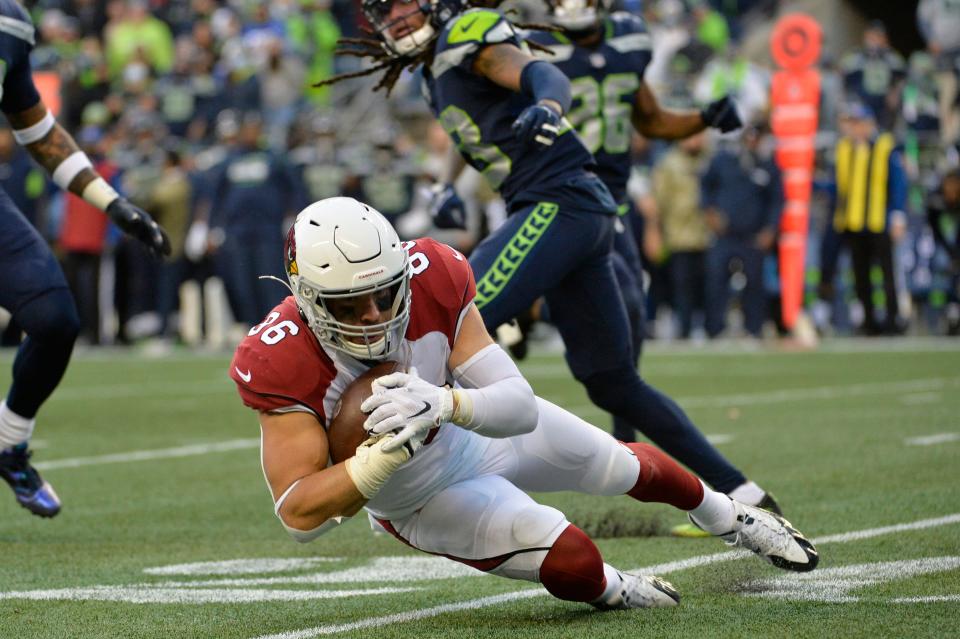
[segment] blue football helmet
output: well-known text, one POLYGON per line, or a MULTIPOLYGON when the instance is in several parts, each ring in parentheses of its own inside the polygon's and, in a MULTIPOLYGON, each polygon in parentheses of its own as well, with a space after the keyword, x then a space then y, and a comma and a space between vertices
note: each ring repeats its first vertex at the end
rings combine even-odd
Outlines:
POLYGON ((363 0, 363 11, 378 37, 383 43, 385 50, 394 57, 411 57, 424 51, 435 39, 448 21, 471 6, 470 0, 363 0))

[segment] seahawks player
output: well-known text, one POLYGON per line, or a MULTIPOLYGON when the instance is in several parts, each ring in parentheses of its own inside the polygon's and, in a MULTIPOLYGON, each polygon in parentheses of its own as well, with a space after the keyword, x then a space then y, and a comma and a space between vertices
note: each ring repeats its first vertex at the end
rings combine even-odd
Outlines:
MULTIPOLYGON (((552 62, 571 79, 573 104, 568 117, 597 162, 597 172, 618 203, 618 224, 614 243, 617 272, 632 321, 634 354, 639 358, 642 343, 643 297, 640 259, 630 224, 636 217, 631 199, 627 197, 627 185, 631 169, 630 146, 632 127, 648 138, 673 139, 688 137, 712 125, 725 132, 740 127, 740 121, 729 97, 718 100, 702 112, 678 112, 662 109, 643 77, 652 57, 650 37, 640 17, 623 12, 608 15, 601 0, 547 0, 551 20, 560 30, 552 32, 533 32, 530 38, 547 49, 534 52, 536 57, 552 62)), ((623 441, 633 441, 633 426, 616 419, 613 433, 623 441)))
MULTIPOLYGON (((39 408, 57 386, 67 365, 79 328, 79 317, 64 276, 50 249, 4 191, 0 190, 0 307, 6 308, 27 335, 20 347, 13 365, 13 382, 6 398, 0 405, 0 476, 11 486, 18 502, 37 516, 52 517, 60 511, 60 499, 29 462, 28 444, 39 408)), ((120 196, 95 170, 90 161, 44 105, 32 79, 29 55, 35 43, 33 26, 26 10, 14 0, 0 0, 0 106, 13 130, 17 142, 27 147, 35 160, 52 174, 53 182, 106 212, 119 227, 146 244, 155 254, 171 252, 168 237, 148 214, 120 196)))
MULTIPOLYGON (((630 326, 611 264, 617 204, 596 173, 596 162, 564 117, 572 103, 569 80, 553 64, 535 59, 512 25, 496 10, 472 8, 463 0, 436 0, 418 3, 410 0, 365 0, 364 11, 379 41, 350 40, 346 43, 365 47, 354 51, 380 61, 367 72, 385 71, 377 88, 390 88, 405 68, 422 63, 426 91, 431 108, 456 143, 461 159, 483 173, 508 203, 509 219, 475 249, 469 260, 477 279, 476 304, 489 331, 521 313, 542 295, 549 304, 552 320, 565 342, 568 365, 599 407, 633 424, 642 424, 648 437, 714 485, 731 490, 744 485, 764 494, 713 449, 674 402, 639 378, 630 348, 630 326)), ((452 201, 453 170, 436 199, 452 201)))
MULTIPOLYGON (((636 308, 630 308, 634 357, 639 358, 642 342, 642 304, 643 296, 640 259, 630 226, 633 204, 627 193, 627 183, 630 176, 630 139, 633 128, 647 138, 682 139, 712 126, 726 133, 742 126, 733 101, 728 97, 721 98, 700 111, 673 111, 662 108, 643 76, 652 58, 652 42, 642 18, 625 12, 608 13, 606 0, 547 0, 550 19, 560 30, 551 32, 532 32, 529 37, 549 50, 534 52, 537 58, 551 61, 570 78, 573 101, 568 117, 597 162, 597 172, 618 202, 618 227, 614 242, 618 278, 625 291, 624 300, 640 300, 636 308)), ((763 506, 779 511, 776 501, 748 483, 737 496, 751 503, 763 502, 763 506)), ((633 441, 634 424, 614 417, 614 435, 622 440, 633 441)), ((694 428, 688 420, 678 420, 675 437, 685 437, 685 430, 694 428)), ((700 532, 685 524, 676 533, 694 535, 700 532)), ((733 492, 740 486, 728 484, 714 487, 723 492, 733 492)), ((643 426, 637 427, 648 434, 643 426)))

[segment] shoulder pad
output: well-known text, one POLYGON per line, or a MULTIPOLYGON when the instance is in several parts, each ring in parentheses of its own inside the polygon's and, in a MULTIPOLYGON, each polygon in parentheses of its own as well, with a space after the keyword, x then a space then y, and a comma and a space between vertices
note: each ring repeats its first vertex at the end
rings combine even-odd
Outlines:
POLYGON ((520 47, 520 40, 512 24, 496 11, 485 9, 473 9, 455 17, 447 23, 439 37, 435 56, 431 71, 434 77, 438 78, 449 70, 459 66, 469 70, 472 65, 475 56, 484 46, 509 42, 520 47))
POLYGON ((641 19, 632 15, 620 12, 610 16, 612 28, 608 33, 606 44, 620 53, 648 52, 652 50, 652 39, 641 19))
POLYGON ((0 0, 0 34, 5 33, 13 36, 28 43, 32 46, 35 45, 35 30, 30 16, 26 9, 17 2, 10 0, 0 0))
POLYGON ((624 35, 630 33, 642 32, 646 34, 647 30, 645 22, 641 17, 624 11, 619 11, 611 14, 609 18, 614 27, 614 35, 624 35))
POLYGON ((456 45, 471 42, 483 44, 489 44, 504 41, 514 35, 512 26, 499 12, 488 9, 471 9, 455 17, 445 26, 442 40, 449 45, 456 45), (504 31, 504 24, 507 28, 508 33, 504 38, 497 35, 504 31))

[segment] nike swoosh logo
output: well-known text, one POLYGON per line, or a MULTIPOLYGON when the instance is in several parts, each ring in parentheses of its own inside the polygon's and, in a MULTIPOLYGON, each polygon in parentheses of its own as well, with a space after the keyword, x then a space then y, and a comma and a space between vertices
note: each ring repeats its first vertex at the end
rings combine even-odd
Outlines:
POLYGON ((249 383, 252 379, 252 375, 249 370, 245 373, 241 371, 238 367, 235 366, 235 371, 239 376, 245 383, 249 383))
POLYGON ((431 409, 431 404, 427 402, 424 402, 424 408, 422 409, 418 412, 417 413, 410 416, 411 419, 419 416, 425 413, 431 409))
POLYGON ((460 30, 461 28, 461 32, 466 33, 476 22, 480 18, 476 17, 468 23, 466 24, 461 25, 460 30))

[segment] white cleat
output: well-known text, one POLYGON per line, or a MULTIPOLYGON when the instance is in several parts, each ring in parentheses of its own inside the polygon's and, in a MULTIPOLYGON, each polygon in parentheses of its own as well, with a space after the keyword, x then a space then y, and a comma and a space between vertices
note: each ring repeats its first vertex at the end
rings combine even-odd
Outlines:
POLYGON ((728 545, 747 549, 778 568, 800 572, 812 571, 818 564, 819 556, 815 547, 783 517, 763 509, 732 500, 736 509, 736 521, 734 530, 729 533, 719 535, 728 545))
POLYGON ((622 586, 617 600, 611 603, 595 602, 591 605, 601 610, 622 610, 640 608, 670 607, 678 605, 680 598, 680 594, 672 584, 658 577, 620 573, 622 580, 622 586))

